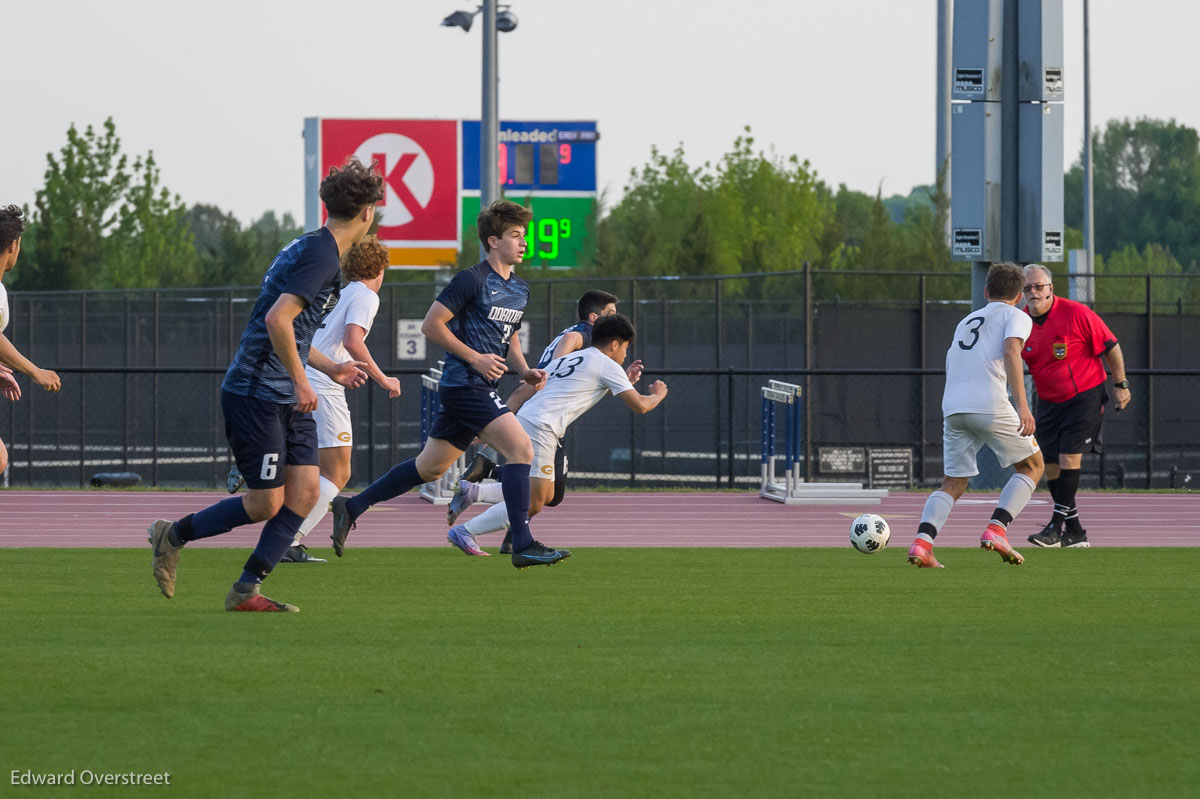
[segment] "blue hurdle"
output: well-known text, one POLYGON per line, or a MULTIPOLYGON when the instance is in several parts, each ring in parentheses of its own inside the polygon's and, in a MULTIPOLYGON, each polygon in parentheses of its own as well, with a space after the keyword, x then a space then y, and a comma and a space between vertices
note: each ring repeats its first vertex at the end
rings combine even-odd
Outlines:
MULTIPOLYGON (((429 374, 421 376, 421 400, 420 437, 422 448, 428 438, 431 427, 440 407, 438 387, 444 365, 444 361, 438 361, 438 367, 430 369, 429 374)), ((458 477, 466 468, 465 452, 448 471, 437 480, 423 485, 420 490, 420 496, 436 505, 444 505, 449 503, 453 496, 458 477)))
POLYGON ((866 489, 859 483, 806 482, 801 472, 805 462, 804 452, 802 388, 798 385, 772 380, 761 389, 762 403, 761 476, 760 496, 786 504, 878 504, 888 493, 886 489, 866 489), (784 471, 781 481, 776 475, 776 463, 778 456, 776 450, 777 420, 781 411, 785 428, 784 471))

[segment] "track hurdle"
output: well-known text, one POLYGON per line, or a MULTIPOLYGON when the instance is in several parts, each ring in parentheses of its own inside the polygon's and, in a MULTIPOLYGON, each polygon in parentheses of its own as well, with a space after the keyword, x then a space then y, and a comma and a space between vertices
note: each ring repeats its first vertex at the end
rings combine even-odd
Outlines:
POLYGON ((802 391, 801 386, 771 379, 761 390, 762 403, 761 479, 760 497, 787 504, 878 504, 888 493, 886 489, 865 489, 861 483, 807 483, 801 475, 803 462, 803 416, 802 391), (776 450, 777 424, 781 414, 785 431, 784 470, 781 481, 776 475, 777 454, 776 450))
MULTIPOLYGON (((420 420, 421 444, 423 448, 428 437, 433 421, 436 417, 440 406, 438 395, 438 387, 444 365, 444 361, 438 361, 438 367, 430 369, 429 374, 421 376, 421 415, 420 420)), ((466 469, 466 459, 464 453, 450 469, 437 480, 421 485, 420 496, 436 505, 448 505, 453 496, 458 476, 466 469)))

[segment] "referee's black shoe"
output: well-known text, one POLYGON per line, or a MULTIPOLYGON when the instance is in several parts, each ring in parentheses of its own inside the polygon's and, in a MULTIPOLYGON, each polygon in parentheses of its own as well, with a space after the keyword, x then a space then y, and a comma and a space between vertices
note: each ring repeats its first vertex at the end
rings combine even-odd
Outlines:
POLYGON ((1038 533, 1028 536, 1028 542, 1044 548, 1059 548, 1062 544, 1063 531, 1053 523, 1049 523, 1038 533))
POLYGON ((1090 548, 1090 543, 1087 538, 1086 530, 1080 528, 1076 532, 1068 529, 1063 532, 1060 544, 1061 548, 1090 548))
POLYGON ((499 554, 503 555, 507 554, 512 555, 512 543, 511 530, 507 530, 499 550, 499 554))

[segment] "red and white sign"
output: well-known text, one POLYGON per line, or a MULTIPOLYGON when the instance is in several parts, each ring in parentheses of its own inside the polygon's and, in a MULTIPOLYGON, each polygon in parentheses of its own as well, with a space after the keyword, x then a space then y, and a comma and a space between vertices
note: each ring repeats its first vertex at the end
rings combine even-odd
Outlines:
POLYGON ((385 198, 378 206, 379 238, 391 247, 426 248, 458 247, 459 217, 458 187, 460 181, 459 122, 451 120, 354 120, 322 119, 321 124, 321 175, 355 155, 364 165, 376 162, 385 179, 385 198))

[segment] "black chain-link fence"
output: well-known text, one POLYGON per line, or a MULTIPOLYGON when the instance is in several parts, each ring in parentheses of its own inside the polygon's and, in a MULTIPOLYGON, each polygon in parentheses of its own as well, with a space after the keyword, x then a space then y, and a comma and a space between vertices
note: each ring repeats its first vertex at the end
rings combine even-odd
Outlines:
MULTIPOLYGON (((802 385, 805 472, 809 480, 869 481, 872 451, 912 450, 912 482, 926 484, 941 479, 941 368, 952 327, 969 310, 970 276, 964 273, 833 273, 811 270, 758 276, 688 279, 535 280, 521 335, 531 361, 560 329, 574 322, 577 296, 591 287, 614 292, 640 332, 630 354, 646 363, 648 380, 665 379, 671 394, 658 410, 637 419, 619 402, 605 401, 575 423, 566 440, 573 480, 582 483, 753 487, 759 480, 762 431, 760 389, 772 378, 802 385)), ((9 338, 39 365, 60 370, 64 390, 52 396, 23 381, 23 400, 0 405, 0 429, 10 452, 9 485, 85 485, 96 472, 131 471, 155 485, 223 486, 229 463, 219 402, 219 384, 257 294, 254 288, 130 292, 12 293, 9 338)), ((1200 387, 1200 314, 1193 299, 1200 291, 1200 276, 1099 276, 1089 288, 1098 311, 1121 340, 1134 393, 1130 409, 1105 421, 1105 456, 1084 458, 1084 485, 1168 486, 1200 473, 1200 412, 1195 398, 1200 387)), ((405 395, 392 402, 375 386, 348 393, 356 435, 352 484, 364 483, 419 450, 420 375, 443 356, 415 332, 438 288, 433 283, 387 284, 368 346, 386 372, 400 375, 405 395)), ((977 487, 999 486, 1006 474, 985 454, 977 487)))

